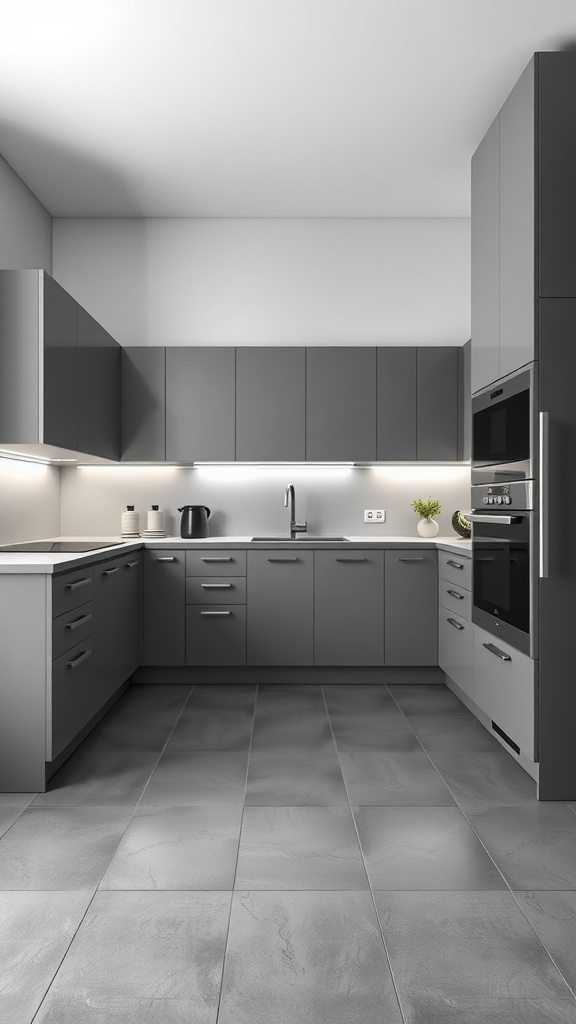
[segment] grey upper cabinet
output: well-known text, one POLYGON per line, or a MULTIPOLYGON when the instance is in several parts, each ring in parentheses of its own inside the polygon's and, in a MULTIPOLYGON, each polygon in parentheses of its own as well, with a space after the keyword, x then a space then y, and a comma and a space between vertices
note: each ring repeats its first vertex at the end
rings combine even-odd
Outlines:
POLYGON ((417 417, 418 425, 417 458, 424 461, 447 460, 456 460, 460 457, 458 439, 459 414, 458 403, 459 361, 459 349, 455 347, 434 347, 418 348, 417 373, 417 417))
POLYGON ((499 355, 500 308, 499 303, 500 278, 499 263, 499 244, 500 120, 497 116, 472 158, 471 258, 472 262, 471 303, 472 357, 471 376, 473 393, 496 380, 500 376, 499 355))
POLYGON ((185 560, 186 552, 181 549, 147 549, 143 553, 142 639, 142 659, 144 665, 155 666, 161 665, 176 666, 185 664, 185 619, 186 615, 185 560))
POLYGON ((536 94, 534 102, 538 113, 537 121, 538 131, 536 146, 537 163, 538 251, 538 295, 543 298, 576 298, 576 239, 574 228, 576 217, 576 139, 574 128, 576 121, 576 55, 572 49, 565 52, 545 52, 535 55, 536 69, 536 94))
POLYGON ((356 665, 361 666, 382 665, 384 661, 384 551, 353 550, 315 550, 314 650, 315 665, 356 665))
POLYGON ((121 355, 121 460, 126 461, 164 461, 166 457, 165 428, 166 402, 166 348, 157 346, 140 347, 122 348, 121 355))
POLYGON ((77 341, 77 303, 57 282, 46 273, 38 272, 38 281, 40 289, 40 308, 43 333, 43 390, 44 406, 41 442, 75 450, 79 448, 77 417, 79 410, 77 380, 78 364, 77 341))
POLYGON ((117 461, 120 455, 120 366, 121 350, 119 345, 97 321, 80 306, 78 306, 77 388, 78 404, 78 437, 77 446, 80 451, 117 461))
POLYGON ((247 665, 313 665, 314 567, 314 551, 299 551, 284 550, 249 550, 247 572, 247 665))
POLYGON ((438 597, 437 552, 432 549, 394 549, 385 551, 385 665, 390 666, 437 666, 438 597))
POLYGON ((170 462, 223 461, 235 461, 235 349, 219 347, 173 347, 166 350, 166 460, 170 462))
POLYGON ((373 461, 376 457, 376 349, 363 347, 317 347, 306 349, 307 372, 306 415, 306 460, 311 461, 373 461))
POLYGON ((304 461, 306 456, 305 419, 306 373, 306 356, 304 347, 241 347, 236 350, 236 460, 241 461, 304 461))
POLYGON ((413 347, 382 347, 377 349, 377 446, 376 459, 382 461, 413 461, 417 459, 417 349, 413 347))

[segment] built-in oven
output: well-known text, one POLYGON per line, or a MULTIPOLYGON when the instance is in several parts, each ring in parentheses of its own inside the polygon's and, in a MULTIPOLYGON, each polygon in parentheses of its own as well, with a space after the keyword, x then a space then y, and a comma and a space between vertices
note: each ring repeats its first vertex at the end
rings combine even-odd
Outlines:
POLYGON ((537 406, 534 369, 532 365, 477 393, 472 400, 472 484, 501 483, 533 479, 534 475, 537 423, 537 406))
POLYGON ((475 623, 533 658, 537 656, 536 616, 537 582, 536 560, 538 539, 534 521, 532 481, 494 484, 473 487, 473 503, 475 507, 470 517, 472 521, 473 601, 472 619, 475 623))

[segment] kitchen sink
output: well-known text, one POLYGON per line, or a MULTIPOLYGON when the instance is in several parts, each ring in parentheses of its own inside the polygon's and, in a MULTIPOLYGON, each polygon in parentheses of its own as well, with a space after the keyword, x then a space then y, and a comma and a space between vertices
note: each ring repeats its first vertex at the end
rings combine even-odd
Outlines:
POLYGON ((305 534, 301 534, 294 538, 286 536, 252 537, 251 542, 272 543, 297 543, 305 541, 320 543, 347 542, 347 537, 338 536, 317 536, 305 534))

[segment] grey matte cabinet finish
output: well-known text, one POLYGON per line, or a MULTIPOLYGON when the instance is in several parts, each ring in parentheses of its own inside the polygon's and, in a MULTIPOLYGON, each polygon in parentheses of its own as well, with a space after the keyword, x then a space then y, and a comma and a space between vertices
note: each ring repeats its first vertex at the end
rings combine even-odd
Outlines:
POLYGON ((384 551, 345 550, 317 551, 315 556, 314 645, 314 660, 316 665, 384 665, 384 551))
POLYGON ((121 350, 119 345, 97 321, 78 305, 77 395, 78 399, 78 424, 77 447, 80 451, 117 461, 120 456, 120 366, 121 350))
POLYGON ((246 604, 246 578, 239 576, 233 576, 228 578, 219 576, 216 580, 213 576, 198 577, 189 575, 186 579, 186 604, 246 604))
POLYGON ((77 340, 77 302, 49 275, 39 271, 44 358, 43 385, 44 411, 41 442, 65 448, 79 449, 77 420, 79 409, 77 381, 78 363, 77 340))
POLYGON ((54 660, 77 644, 83 641, 93 633, 94 623, 93 602, 90 601, 53 619, 52 626, 52 656, 54 660))
POLYGON ((500 292, 499 246, 500 220, 500 120, 497 116, 472 158, 471 258, 472 262, 471 301, 472 343, 472 365, 471 370, 472 394, 499 378, 500 292))
POLYGON ((246 662, 246 609, 245 605, 214 606, 188 605, 186 609, 186 664, 192 666, 244 666, 246 662))
POLYGON ((458 408, 459 352, 458 347, 420 347, 418 351, 417 368, 417 407, 418 429, 417 458, 424 461, 447 460, 457 460, 459 456, 458 433, 459 412, 458 408))
POLYGON ((236 460, 241 461, 304 461, 306 456, 305 417, 306 391, 306 355, 304 347, 239 347, 236 352, 236 460))
POLYGON ((474 630, 474 701, 488 716, 532 761, 537 759, 535 728, 535 674, 537 662, 475 625, 474 630))
POLYGON ((376 349, 364 347, 317 347, 306 349, 306 460, 311 461, 373 461, 376 457, 376 349))
POLYGON ((121 460, 126 461, 145 461, 160 462, 166 460, 165 426, 166 406, 166 348, 157 346, 139 347, 121 349, 121 460))
POLYGON ((166 460, 170 462, 223 461, 235 461, 235 349, 220 347, 172 347, 166 349, 166 460))
POLYGON ((470 620, 457 614, 454 610, 441 605, 439 609, 438 642, 438 665, 470 698, 474 700, 473 683, 473 635, 474 627, 470 620))
POLYGON ((377 349, 377 449, 376 458, 381 461, 413 461, 417 459, 417 349, 413 347, 382 347, 377 349))
POLYGON ((437 554, 435 550, 394 549, 385 551, 385 665, 390 666, 430 666, 438 664, 438 593, 437 554))
POLYGON ((142 630, 143 664, 149 666, 180 666, 185 664, 185 551, 177 549, 148 549, 143 552, 143 591, 142 630))
POLYGON ((135 670, 139 663, 140 635, 140 585, 138 552, 94 565, 94 670, 99 706, 103 705, 109 698, 135 670), (127 563, 137 563, 129 568, 127 563))
POLYGON ((100 690, 95 662, 93 637, 88 637, 52 663, 51 708, 51 737, 52 760, 56 758, 84 727, 107 699, 100 700, 100 690))
POLYGON ((576 298, 576 240, 573 226, 576 219, 576 198, 574 184, 576 177, 576 137, 574 129, 576 122, 576 58, 572 49, 565 52, 543 52, 535 55, 537 88, 538 132, 537 152, 538 162, 538 265, 539 295, 544 298, 576 298))
POLYGON ((459 349, 458 364, 459 372, 458 395, 458 451, 460 460, 470 460, 472 450, 472 420, 471 397, 471 341, 469 340, 459 349))
POLYGON ((314 551, 295 552, 271 549, 264 551, 248 551, 247 588, 247 665, 308 666, 313 664, 314 582, 314 551))

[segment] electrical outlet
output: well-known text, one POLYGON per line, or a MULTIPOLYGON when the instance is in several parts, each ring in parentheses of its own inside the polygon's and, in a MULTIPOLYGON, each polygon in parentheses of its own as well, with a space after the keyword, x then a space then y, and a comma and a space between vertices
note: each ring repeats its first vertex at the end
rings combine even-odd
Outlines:
POLYGON ((386 511, 382 509, 364 509, 364 523, 384 523, 386 520, 386 511))

